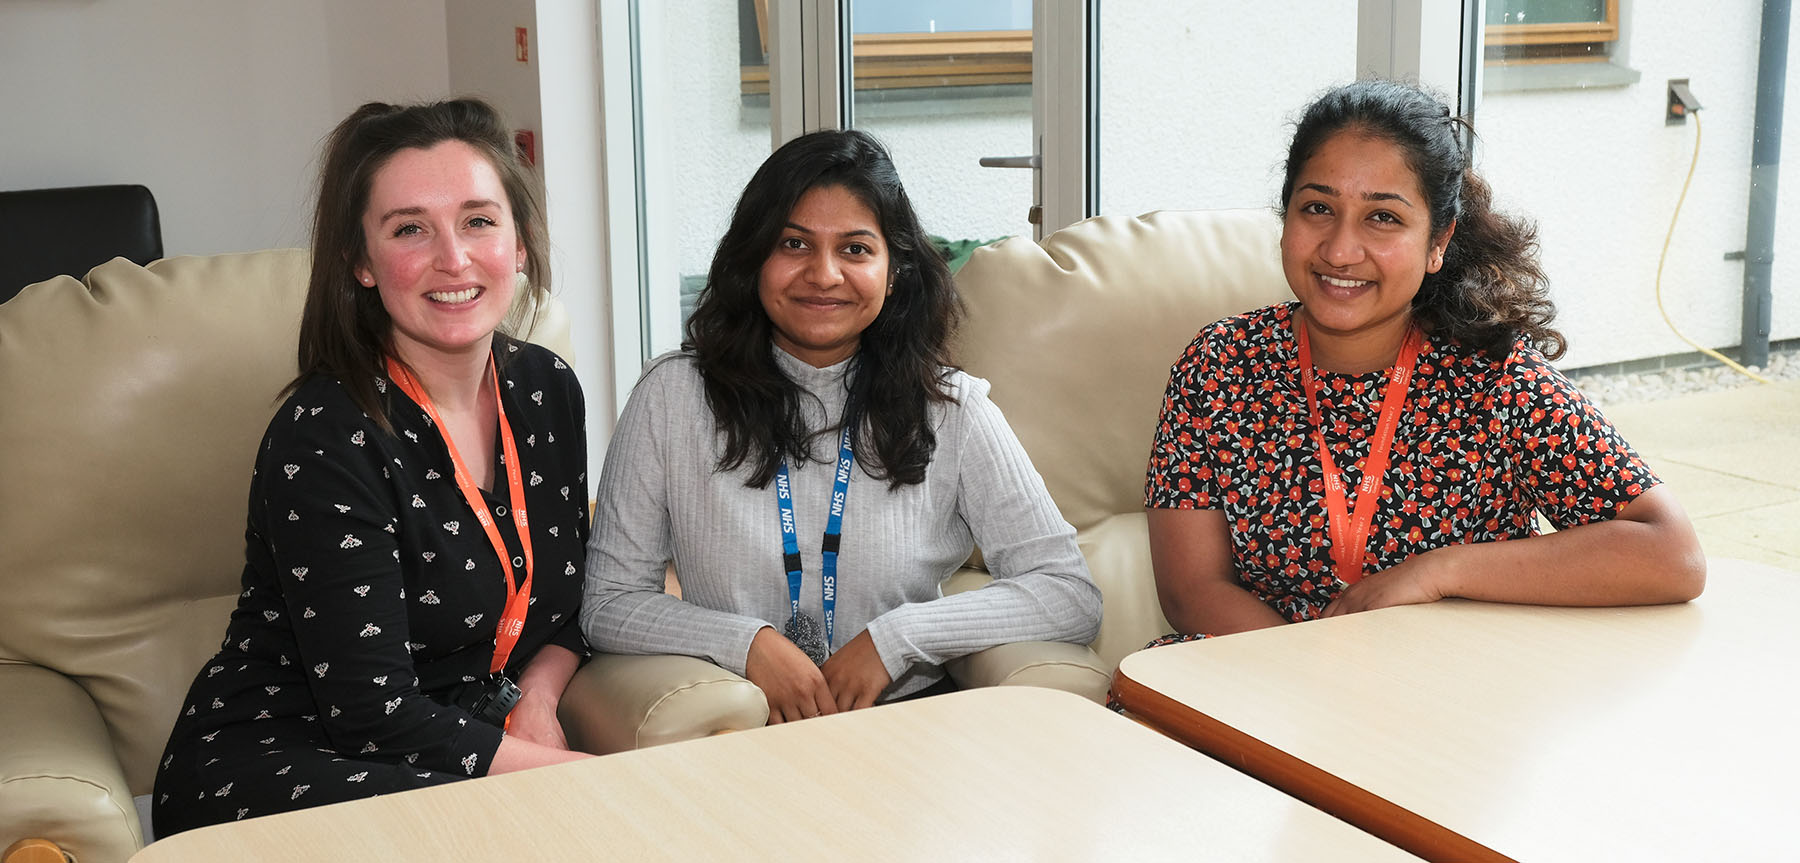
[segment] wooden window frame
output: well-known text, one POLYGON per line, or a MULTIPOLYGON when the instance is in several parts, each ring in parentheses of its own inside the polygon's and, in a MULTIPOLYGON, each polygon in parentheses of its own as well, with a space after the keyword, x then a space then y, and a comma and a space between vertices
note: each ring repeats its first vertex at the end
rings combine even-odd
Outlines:
MULTIPOLYGON (((865 90, 1015 84, 1031 84, 1032 33, 1029 29, 921 33, 869 33, 853 35, 852 50, 855 90, 865 90)), ((741 93, 764 94, 769 93, 769 67, 765 64, 740 66, 741 93)), ((768 44, 768 0, 753 0, 759 37, 765 57, 768 44)))
POLYGON ((1620 31, 1619 0, 1606 0, 1604 20, 1595 22, 1573 22, 1493 25, 1485 28, 1483 40, 1487 61, 1514 64, 1568 63, 1602 60, 1608 56, 1610 44, 1618 40, 1620 31))

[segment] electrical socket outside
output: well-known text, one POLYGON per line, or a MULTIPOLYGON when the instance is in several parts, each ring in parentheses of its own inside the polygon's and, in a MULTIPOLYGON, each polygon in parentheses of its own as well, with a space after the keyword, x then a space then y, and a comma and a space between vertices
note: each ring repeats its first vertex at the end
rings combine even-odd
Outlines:
POLYGON ((1689 89, 1689 79, 1685 78, 1667 80, 1665 125, 1681 125, 1686 123, 1688 114, 1701 108, 1689 89))

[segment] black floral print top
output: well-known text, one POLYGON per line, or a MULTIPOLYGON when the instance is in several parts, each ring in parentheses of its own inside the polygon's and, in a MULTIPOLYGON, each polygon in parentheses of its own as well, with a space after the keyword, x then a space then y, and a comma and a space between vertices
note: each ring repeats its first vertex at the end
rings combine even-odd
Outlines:
MULTIPOLYGON (((1559 528, 1613 518, 1639 495, 1661 482, 1596 409, 1534 348, 1521 339, 1507 356, 1497 359, 1427 335, 1401 417, 1364 561, 1365 572, 1380 571, 1436 547, 1536 535, 1538 512, 1559 528)), ((1293 325, 1298 303, 1286 303, 1223 320, 1204 328, 1173 367, 1148 467, 1146 507, 1222 509, 1228 520, 1237 574, 1251 592, 1292 622, 1315 618, 1346 587, 1333 575, 1323 478, 1299 373, 1293 325)), ((1352 491, 1361 478, 1390 371, 1346 375, 1320 371, 1320 404, 1328 447, 1352 491)))
MULTIPOLYGON (((450 704, 461 686, 487 677, 506 589, 502 563, 457 486, 445 441, 424 412, 385 377, 380 381, 394 435, 382 431, 333 379, 316 375, 303 382, 272 419, 262 443, 251 488, 242 590, 219 653, 197 675, 169 745, 165 771, 194 770, 175 784, 213 789, 208 774, 235 769, 234 760, 274 749, 322 748, 340 756, 462 776, 485 775, 503 731, 450 704), (243 736, 231 751, 206 751, 243 736)), ((568 365, 543 348, 496 337, 505 417, 517 441, 533 540, 534 578, 527 620, 507 666, 514 678, 546 643, 585 653, 578 620, 588 526, 584 405, 579 387, 568 365)), ((522 583, 523 567, 499 445, 495 445, 495 487, 483 495, 522 583)))

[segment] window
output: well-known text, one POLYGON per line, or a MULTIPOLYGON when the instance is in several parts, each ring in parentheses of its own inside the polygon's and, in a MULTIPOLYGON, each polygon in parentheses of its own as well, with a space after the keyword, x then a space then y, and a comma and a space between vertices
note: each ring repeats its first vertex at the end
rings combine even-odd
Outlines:
POLYGON ((1619 0, 1502 0, 1486 6, 1484 45, 1488 62, 1527 63, 1555 63, 1586 62, 1603 59, 1608 56, 1620 33, 1619 0))
POLYGON ((1638 83, 1641 72, 1627 65, 1619 0, 1491 0, 1485 6, 1483 89, 1488 92, 1619 87, 1638 83))
MULTIPOLYGON (((1008 0, 940 0, 886 5, 879 9, 858 6, 861 17, 855 19, 852 50, 856 90, 1030 84, 1032 46, 1029 2, 1022 4, 1008 0)), ((755 34, 743 33, 741 85, 744 94, 767 94, 770 88, 767 60, 769 0, 739 0, 744 8, 743 20, 755 20, 755 34)))

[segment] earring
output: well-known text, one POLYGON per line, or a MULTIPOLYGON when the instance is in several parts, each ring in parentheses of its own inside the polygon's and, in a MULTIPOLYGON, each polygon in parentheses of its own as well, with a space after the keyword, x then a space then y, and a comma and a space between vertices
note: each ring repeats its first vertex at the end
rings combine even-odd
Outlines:
POLYGON ((375 286, 374 278, 370 275, 363 275, 358 279, 364 287, 371 288, 375 286))

